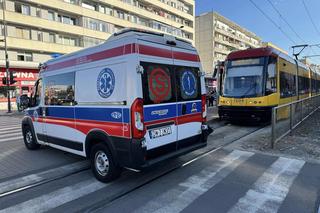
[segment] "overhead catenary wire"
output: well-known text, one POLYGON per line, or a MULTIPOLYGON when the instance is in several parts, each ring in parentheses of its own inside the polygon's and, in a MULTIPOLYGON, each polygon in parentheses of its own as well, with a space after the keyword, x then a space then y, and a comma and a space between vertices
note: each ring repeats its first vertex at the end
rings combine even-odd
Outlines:
MULTIPOLYGON (((304 43, 306 44, 307 43, 299 34, 294 28, 281 13, 274 4, 271 0, 266 0, 271 6, 279 16, 289 28, 296 36, 298 38, 304 43)), ((314 50, 312 46, 309 46, 310 50, 312 51, 314 55, 317 55, 316 51, 314 50)), ((307 53, 306 55, 308 55, 307 53)))
MULTIPOLYGON (((314 21, 310 12, 305 1, 306 0, 302 0, 302 3, 309 19, 316 33, 320 36, 320 32, 314 21)), ((317 45, 311 45, 310 47, 312 51, 316 56, 317 54, 313 48, 311 47, 315 46, 320 47, 317 45)))
POLYGON ((290 41, 294 44, 296 44, 296 43, 282 28, 269 16, 252 0, 249 0, 257 10, 265 16, 279 31, 290 41))
POLYGON ((318 35, 320 36, 320 32, 314 21, 308 8, 304 0, 302 0, 303 5, 306 12, 315 30, 318 35))
POLYGON ((272 2, 271 0, 267 0, 272 7, 277 13, 279 16, 286 24, 290 29, 302 42, 306 43, 305 41, 297 32, 292 26, 281 13, 275 6, 272 2))

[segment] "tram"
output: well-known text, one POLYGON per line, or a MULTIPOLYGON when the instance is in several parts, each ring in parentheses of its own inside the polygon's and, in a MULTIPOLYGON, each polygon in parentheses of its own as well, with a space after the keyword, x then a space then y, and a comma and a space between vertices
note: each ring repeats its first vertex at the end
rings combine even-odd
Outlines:
POLYGON ((219 96, 218 111, 220 119, 225 119, 233 121, 244 120, 249 120, 267 122, 271 121, 272 108, 276 106, 292 102, 297 100, 316 95, 320 93, 320 77, 319 73, 301 62, 290 57, 286 54, 272 47, 263 47, 232 52, 228 55, 224 65, 224 71, 221 78, 219 96))

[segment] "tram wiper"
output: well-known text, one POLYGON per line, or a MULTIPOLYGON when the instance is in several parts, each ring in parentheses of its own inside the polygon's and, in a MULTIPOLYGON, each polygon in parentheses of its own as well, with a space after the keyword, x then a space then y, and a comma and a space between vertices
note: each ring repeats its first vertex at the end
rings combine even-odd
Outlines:
POLYGON ((251 85, 248 90, 244 93, 245 94, 239 97, 241 98, 245 98, 252 89, 256 90, 257 86, 257 83, 255 82, 252 84, 251 85))

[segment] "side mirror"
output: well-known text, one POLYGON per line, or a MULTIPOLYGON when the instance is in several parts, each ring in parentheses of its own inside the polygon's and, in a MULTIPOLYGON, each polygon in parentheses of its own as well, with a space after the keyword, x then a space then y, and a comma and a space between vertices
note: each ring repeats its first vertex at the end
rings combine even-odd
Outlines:
POLYGON ((22 109, 26 109, 26 108, 30 107, 30 98, 28 96, 24 95, 20 96, 20 105, 22 109))

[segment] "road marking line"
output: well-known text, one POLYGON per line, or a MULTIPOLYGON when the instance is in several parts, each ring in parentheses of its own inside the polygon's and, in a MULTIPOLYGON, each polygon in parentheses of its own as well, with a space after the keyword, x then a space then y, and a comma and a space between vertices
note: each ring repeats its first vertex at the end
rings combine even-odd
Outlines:
POLYGON ((213 165, 208 167, 204 169, 199 173, 188 178, 177 186, 164 193, 155 199, 149 202, 141 208, 134 212, 159 212, 157 213, 164 212, 168 213, 175 212, 180 212, 185 208, 192 202, 222 180, 234 170, 238 166, 247 160, 250 156, 254 155, 254 153, 235 150, 221 159, 218 160, 222 162, 212 162, 213 165))
POLYGON ((20 137, 14 137, 2 139, 0 139, 0 142, 10 141, 15 140, 23 139, 23 136, 18 136, 20 137))
POLYGON ((251 212, 277 212, 282 203, 286 196, 294 180, 299 173, 305 162, 301 160, 291 159, 281 157, 271 165, 254 184, 252 188, 248 190, 245 196, 239 199, 238 203, 233 206, 228 213, 251 212))
POLYGON ((62 188, 52 192, 30 200, 24 202, 6 209, 0 210, 0 213, 15 212, 44 212, 62 205, 84 196, 101 189, 109 185, 98 181, 94 178, 91 178, 87 180, 74 185, 62 188))

